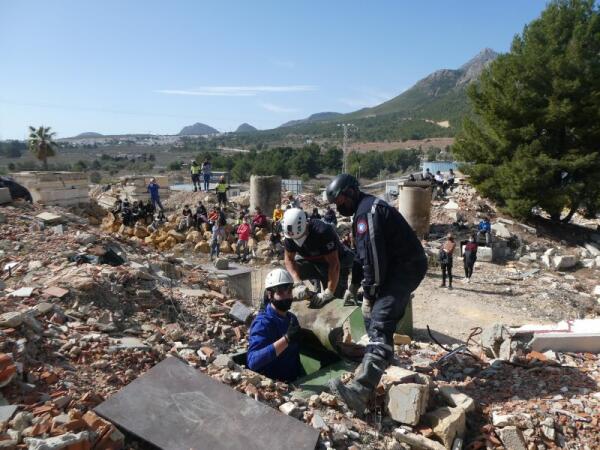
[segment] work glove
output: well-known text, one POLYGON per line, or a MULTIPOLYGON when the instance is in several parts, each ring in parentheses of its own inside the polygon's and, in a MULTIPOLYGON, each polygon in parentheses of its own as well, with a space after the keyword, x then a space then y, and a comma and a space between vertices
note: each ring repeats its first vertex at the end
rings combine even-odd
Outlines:
POLYGON ((290 321, 287 332, 284 336, 289 344, 295 342, 299 339, 301 329, 299 323, 295 321, 290 321))
POLYGON ((347 305, 356 304, 356 296, 358 291, 359 285, 355 284, 350 284, 350 285, 346 290, 343 297, 344 303, 344 305, 347 305))
POLYGON ((334 296, 332 292, 328 289, 326 289, 326 290, 322 292, 317 294, 311 299, 310 306, 313 307, 319 308, 323 306, 334 298, 334 296))
POLYGON ((292 290, 292 298, 295 300, 304 300, 308 298, 309 296, 309 292, 308 287, 301 282, 296 282, 292 290))

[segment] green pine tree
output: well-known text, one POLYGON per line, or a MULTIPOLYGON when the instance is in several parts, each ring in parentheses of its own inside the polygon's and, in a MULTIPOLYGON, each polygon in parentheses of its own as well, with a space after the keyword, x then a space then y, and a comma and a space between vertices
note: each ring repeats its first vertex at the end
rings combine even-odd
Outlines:
POLYGON ((515 37, 509 53, 500 56, 484 72, 479 83, 470 86, 469 95, 476 116, 465 121, 452 149, 458 158, 469 163, 464 169, 481 193, 495 200, 510 213, 518 217, 530 216, 533 207, 542 207, 555 220, 559 220, 564 210, 569 212, 561 219, 567 223, 579 207, 586 207, 591 215, 600 205, 600 12, 593 0, 553 0, 539 17, 525 27, 522 34, 515 37))

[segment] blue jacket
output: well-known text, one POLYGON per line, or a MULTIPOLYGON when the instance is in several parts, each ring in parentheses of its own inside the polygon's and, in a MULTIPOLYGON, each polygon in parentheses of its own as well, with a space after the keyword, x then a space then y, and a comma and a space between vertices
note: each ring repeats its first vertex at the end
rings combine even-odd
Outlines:
POLYGON ((151 198, 155 198, 153 199, 159 198, 159 185, 156 183, 150 183, 147 188, 147 189, 150 194, 151 198))
POLYGON ((491 232, 491 224, 482 220, 483 221, 480 221, 478 228, 479 231, 484 232, 491 232))
POLYGON ((261 311, 251 325, 249 336, 249 344, 247 358, 248 367, 252 370, 273 379, 288 382, 294 381, 301 374, 301 369, 299 347, 297 343, 292 343, 277 357, 273 343, 285 335, 291 321, 298 323, 296 316, 289 311, 285 317, 280 316, 269 303, 263 312, 261 311))

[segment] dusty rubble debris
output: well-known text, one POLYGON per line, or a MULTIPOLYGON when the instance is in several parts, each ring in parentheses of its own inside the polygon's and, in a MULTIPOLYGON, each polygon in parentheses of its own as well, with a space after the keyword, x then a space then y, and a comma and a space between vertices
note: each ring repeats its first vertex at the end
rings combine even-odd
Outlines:
MULTIPOLYGON (((150 244, 140 227, 125 231, 106 218, 102 227, 92 227, 89 212, 17 204, 1 208, 5 221, 0 226, 0 380, 8 381, 0 392, 0 441, 35 449, 59 440, 86 448, 144 448, 143 444, 91 412, 93 408, 171 354, 236 390, 320 430, 320 448, 433 448, 498 449, 522 445, 527 449, 574 448, 600 449, 600 372, 597 353, 534 351, 529 338, 511 335, 512 324, 499 324, 469 341, 466 348, 455 345, 447 351, 434 344, 398 341, 397 358, 383 378, 370 414, 362 418, 354 415, 334 396, 326 392, 304 399, 292 386, 263 377, 235 363, 230 355, 247 348, 247 325, 254 311, 229 294, 222 279, 212 278, 200 268, 200 261, 206 261, 210 234, 204 231, 177 232, 175 217, 164 234, 150 244), (113 267, 95 259, 78 264, 76 255, 93 255, 96 247, 117 249, 124 262, 113 267), (35 217, 45 211, 62 217, 61 232, 35 217), (389 403, 394 396, 415 394, 413 401, 389 403)), ((452 193, 459 210, 443 208, 447 201, 434 201, 432 221, 445 227, 436 228, 426 246, 434 253, 436 235, 443 237, 456 211, 463 211, 472 223, 489 214, 509 250, 502 265, 479 263, 476 269, 493 289, 500 290, 524 308, 547 309, 549 320, 595 316, 599 311, 595 246, 577 248, 539 236, 524 224, 504 222, 491 204, 476 197, 466 185, 452 193), (574 254, 579 262, 569 271, 555 269, 554 258, 574 254), (548 268, 542 258, 547 251, 552 265, 548 268)), ((186 203, 215 201, 203 193, 175 193, 164 203, 173 210, 186 203)), ((251 264, 270 264, 267 235, 255 243, 257 256, 251 264)), ((321 199, 306 194, 302 199, 305 208, 322 207, 321 199)), ((245 201, 242 197, 229 204, 228 219, 236 215, 245 201)), ((340 221, 339 232, 350 230, 348 221, 340 221)))

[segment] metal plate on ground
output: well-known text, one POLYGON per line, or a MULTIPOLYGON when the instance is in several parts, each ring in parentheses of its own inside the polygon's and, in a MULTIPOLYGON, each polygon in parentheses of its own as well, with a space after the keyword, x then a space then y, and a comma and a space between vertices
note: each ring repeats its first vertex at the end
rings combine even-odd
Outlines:
POLYGON ((274 448, 314 449, 319 435, 318 431, 213 379, 174 357, 168 357, 94 409, 98 414, 138 437, 164 450, 241 449, 245 450, 274 448))

